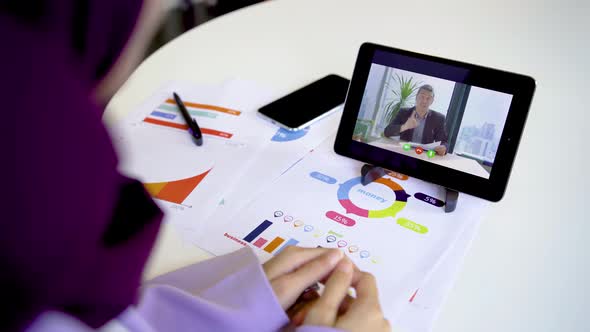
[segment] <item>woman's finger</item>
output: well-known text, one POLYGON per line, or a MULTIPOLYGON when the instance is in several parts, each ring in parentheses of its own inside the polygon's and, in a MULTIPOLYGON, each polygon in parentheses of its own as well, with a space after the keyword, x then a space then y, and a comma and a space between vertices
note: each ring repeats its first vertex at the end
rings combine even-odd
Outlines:
MULTIPOLYGON (((271 280, 271 285, 279 301, 284 308, 290 307, 296 300, 303 291, 328 274, 335 268, 342 259, 344 254, 339 250, 329 250, 322 255, 304 264, 292 272, 279 276, 271 280)), ((350 268, 352 273, 352 265, 350 268)))
POLYGON ((304 248, 293 246, 291 246, 286 248, 273 258, 263 264, 263 268, 268 279, 272 281, 274 279, 279 276, 289 273, 298 268, 302 265, 328 252, 335 252, 332 254, 342 256, 336 253, 337 249, 317 248, 304 248))
MULTIPOLYGON (((342 259, 346 259, 350 261, 353 266, 353 274, 352 281, 351 283, 353 287, 358 283, 362 275, 362 271, 351 261, 349 257, 346 256, 342 259)), ((325 283, 329 277, 329 275, 327 275, 327 276, 319 281, 323 284, 325 284, 325 283)))
POLYGON ((348 290, 351 285, 353 270, 353 266, 349 260, 342 260, 333 272, 325 284, 324 291, 322 295, 311 308, 308 312, 305 318, 304 323, 308 325, 333 326, 336 320, 340 306, 342 302, 348 294, 348 290))
POLYGON ((349 311, 359 310, 361 307, 363 311, 366 307, 374 307, 380 311, 380 306, 378 298, 378 290, 376 285, 376 281, 375 277, 371 274, 366 272, 362 272, 361 278, 355 287, 356 293, 356 299, 350 306, 349 311))
POLYGON ((290 324, 295 327, 300 326, 303 322, 308 311, 310 309, 320 296, 317 291, 313 290, 305 293, 300 296, 297 300, 295 304, 290 307, 286 312, 290 320, 290 324))
POLYGON ((349 331, 391 331, 391 327, 389 323, 385 318, 379 304, 378 294, 375 277, 368 273, 363 273, 358 283, 355 288, 357 297, 350 305, 349 309, 343 314, 339 316, 334 327, 349 331))
POLYGON ((338 315, 340 315, 346 313, 349 309, 352 304, 355 300, 353 297, 347 294, 347 295, 341 303, 338 311, 338 315))

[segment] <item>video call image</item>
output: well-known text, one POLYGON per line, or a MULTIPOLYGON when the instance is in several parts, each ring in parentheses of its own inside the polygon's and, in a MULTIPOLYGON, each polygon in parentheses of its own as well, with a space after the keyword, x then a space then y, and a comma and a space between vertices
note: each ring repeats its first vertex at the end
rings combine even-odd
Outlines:
POLYGON ((354 140, 485 178, 489 178, 512 99, 512 95, 491 90, 373 63, 370 70, 353 135, 354 140))

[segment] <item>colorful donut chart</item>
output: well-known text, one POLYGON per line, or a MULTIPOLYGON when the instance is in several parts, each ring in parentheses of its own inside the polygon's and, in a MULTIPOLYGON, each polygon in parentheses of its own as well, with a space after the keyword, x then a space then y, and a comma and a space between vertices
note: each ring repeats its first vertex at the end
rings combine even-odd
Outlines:
POLYGON ((382 210, 368 210, 358 207, 350 200, 349 195, 350 190, 356 185, 361 184, 361 176, 347 181, 340 185, 337 194, 339 202, 346 211, 346 213, 351 213, 361 217, 370 218, 384 218, 389 216, 393 217, 405 207, 408 197, 410 197, 399 184, 388 178, 379 178, 373 182, 379 183, 388 187, 395 193, 396 199, 392 205, 382 210))

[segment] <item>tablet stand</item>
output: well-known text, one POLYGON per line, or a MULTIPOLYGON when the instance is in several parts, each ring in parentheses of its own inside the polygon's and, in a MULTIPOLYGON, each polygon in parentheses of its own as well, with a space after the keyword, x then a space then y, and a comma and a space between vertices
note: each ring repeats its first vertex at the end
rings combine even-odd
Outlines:
MULTIPOLYGON (((366 185, 386 175, 388 171, 380 167, 366 164, 361 168, 361 184, 366 185)), ((457 191, 447 188, 446 187, 445 208, 445 212, 448 213, 454 211, 457 205, 459 193, 457 191)))

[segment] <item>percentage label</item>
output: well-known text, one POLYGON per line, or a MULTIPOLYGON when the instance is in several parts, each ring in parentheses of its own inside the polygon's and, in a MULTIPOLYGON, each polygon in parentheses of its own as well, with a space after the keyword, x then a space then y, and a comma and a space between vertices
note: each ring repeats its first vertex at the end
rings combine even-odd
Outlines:
POLYGON ((356 224, 356 221, 348 217, 342 215, 334 211, 330 211, 326 212, 326 217, 343 225, 350 227, 356 224))
POLYGON ((334 178, 319 172, 314 172, 316 171, 310 173, 310 175, 311 177, 328 184, 333 184, 337 182, 338 181, 334 178))
POLYGON ((420 234, 425 234, 428 232, 428 228, 425 226, 416 223, 407 219, 403 218, 399 218, 397 221, 397 224, 405 228, 420 234))
POLYGON ((443 201, 430 196, 423 193, 417 193, 413 195, 415 196, 414 197, 419 200, 435 206, 440 207, 444 206, 445 204, 443 201))

